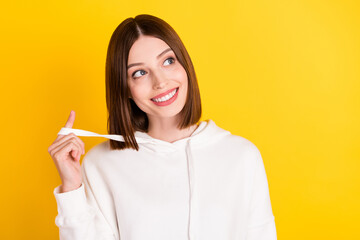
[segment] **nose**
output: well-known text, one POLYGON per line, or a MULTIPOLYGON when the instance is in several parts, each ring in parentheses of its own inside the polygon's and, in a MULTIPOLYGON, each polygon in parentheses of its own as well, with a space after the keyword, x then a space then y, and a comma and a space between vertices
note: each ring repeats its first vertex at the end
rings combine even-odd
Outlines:
POLYGON ((153 72, 152 76, 153 88, 155 90, 161 89, 166 87, 167 83, 167 79, 162 74, 153 72))

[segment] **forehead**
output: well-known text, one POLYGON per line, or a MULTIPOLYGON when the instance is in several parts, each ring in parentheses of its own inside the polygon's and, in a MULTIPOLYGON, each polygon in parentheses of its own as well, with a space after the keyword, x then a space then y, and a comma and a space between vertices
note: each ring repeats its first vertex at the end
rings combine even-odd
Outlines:
POLYGON ((169 47, 164 41, 158 38, 150 36, 140 36, 134 43, 130 49, 128 59, 128 63, 141 62, 143 62, 150 58, 156 59, 156 55, 157 56, 163 51, 169 47))

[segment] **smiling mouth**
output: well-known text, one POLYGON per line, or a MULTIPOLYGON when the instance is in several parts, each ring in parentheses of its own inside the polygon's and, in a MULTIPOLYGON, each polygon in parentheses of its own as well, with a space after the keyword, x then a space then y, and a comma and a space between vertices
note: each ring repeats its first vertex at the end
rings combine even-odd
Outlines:
POLYGON ((176 93, 177 93, 178 89, 177 87, 176 89, 175 89, 166 95, 162 97, 156 98, 152 98, 151 100, 155 102, 158 102, 159 103, 168 101, 173 98, 176 93))

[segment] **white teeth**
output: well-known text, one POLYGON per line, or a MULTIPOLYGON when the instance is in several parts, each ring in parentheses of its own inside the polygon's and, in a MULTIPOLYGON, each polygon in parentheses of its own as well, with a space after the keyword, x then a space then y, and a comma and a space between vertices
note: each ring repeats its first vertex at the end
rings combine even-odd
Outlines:
POLYGON ((160 98, 152 99, 153 101, 158 102, 163 102, 168 100, 174 96, 177 90, 176 88, 175 90, 164 96, 160 98))

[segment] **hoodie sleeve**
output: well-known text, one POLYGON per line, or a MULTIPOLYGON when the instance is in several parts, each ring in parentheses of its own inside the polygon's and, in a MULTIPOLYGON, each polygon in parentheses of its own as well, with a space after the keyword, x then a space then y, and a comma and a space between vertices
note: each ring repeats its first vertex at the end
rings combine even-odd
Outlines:
POLYGON ((250 214, 248 224, 248 229, 247 240, 276 240, 277 238, 275 223, 271 205, 269 191, 267 178, 263 162, 260 152, 258 152, 258 156, 255 162, 255 171, 253 185, 252 196, 250 206, 250 214))
POLYGON ((81 166, 83 181, 82 186, 75 190, 63 193, 59 193, 60 185, 54 189, 54 194, 56 199, 58 214, 55 219, 55 223, 59 228, 60 240, 118 240, 117 236, 112 232, 111 228, 107 222, 99 208, 87 179, 83 163, 81 166))

